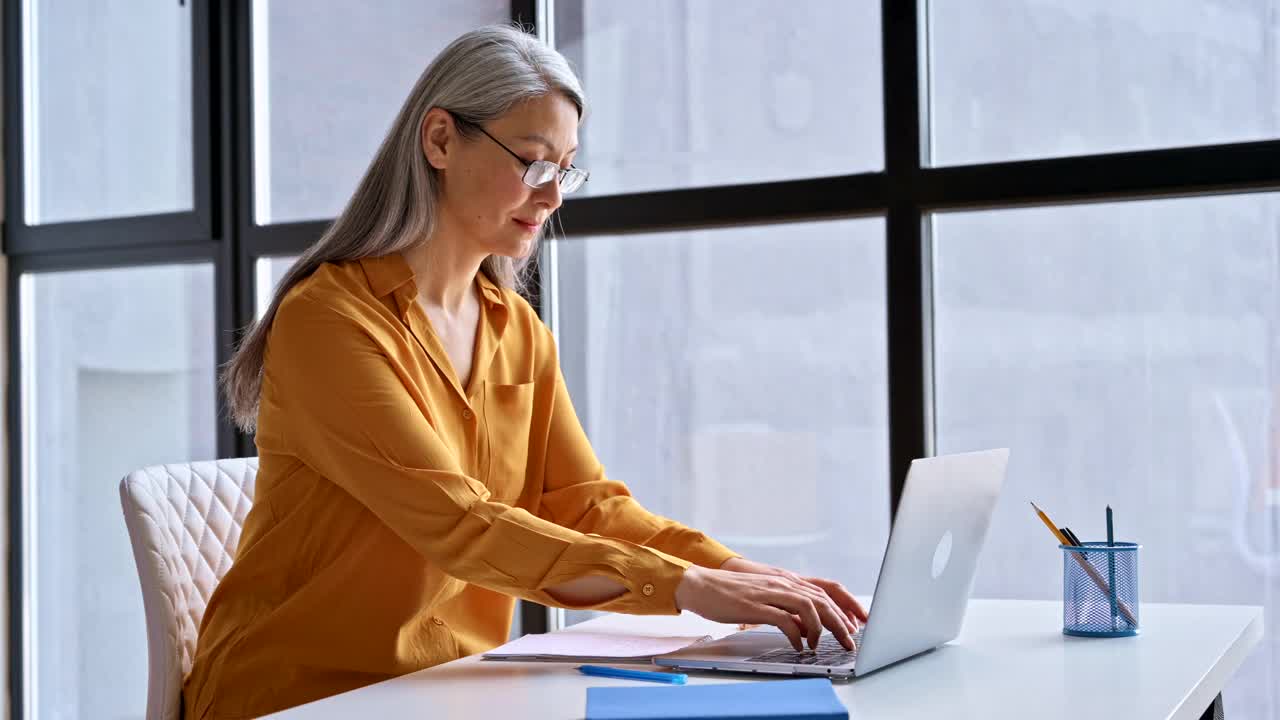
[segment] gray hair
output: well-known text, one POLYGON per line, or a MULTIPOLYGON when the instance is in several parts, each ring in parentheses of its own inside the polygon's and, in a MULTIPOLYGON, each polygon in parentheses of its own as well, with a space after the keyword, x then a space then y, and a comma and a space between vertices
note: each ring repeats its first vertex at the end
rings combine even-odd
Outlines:
MULTIPOLYGON (((492 25, 459 36, 432 61, 418 79, 346 207, 316 243, 302 254, 281 280, 264 315, 251 325, 219 378, 233 422, 246 433, 256 428, 268 334, 282 298, 324 263, 390 255, 426 241, 432 235, 438 202, 439 175, 426 159, 420 145, 420 128, 429 109, 443 107, 465 122, 455 125, 462 136, 474 136, 474 126, 499 118, 521 102, 559 92, 577 107, 580 119, 585 111, 585 99, 579 80, 561 54, 515 26, 492 25)), ((528 266, 537 249, 519 260, 491 255, 482 262, 481 271, 500 286, 522 290, 528 280, 528 266)))

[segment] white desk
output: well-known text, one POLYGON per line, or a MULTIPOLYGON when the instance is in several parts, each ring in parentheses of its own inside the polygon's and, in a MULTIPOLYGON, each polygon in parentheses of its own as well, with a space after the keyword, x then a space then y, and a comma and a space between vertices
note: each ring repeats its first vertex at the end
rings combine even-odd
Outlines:
MULTIPOLYGON (((1142 605, 1143 635, 1124 639, 1079 639, 1062 636, 1060 602, 975 600, 970 603, 964 630, 956 641, 936 651, 836 687, 852 718, 993 718, 1170 720, 1198 720, 1264 633, 1262 608, 1247 606, 1142 605)), ((638 686, 636 682, 582 676, 567 665, 482 661, 473 656, 271 715, 276 720, 332 720, 352 718, 584 718, 586 687, 606 685, 638 686)), ((727 634, 736 629, 688 614, 678 617, 607 616, 574 627, 578 629, 623 629, 660 634, 727 634)), ((690 684, 769 681, 735 674, 691 674, 690 684)))

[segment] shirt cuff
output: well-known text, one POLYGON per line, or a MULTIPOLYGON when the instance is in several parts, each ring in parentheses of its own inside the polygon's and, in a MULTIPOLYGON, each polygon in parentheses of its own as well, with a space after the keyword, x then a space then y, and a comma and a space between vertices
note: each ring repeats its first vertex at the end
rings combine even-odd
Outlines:
POLYGON ((682 581, 686 570, 692 564, 689 560, 673 556, 651 548, 640 547, 624 568, 624 583, 630 590, 609 604, 610 611, 644 615, 653 614, 676 615, 681 613, 675 598, 677 588, 682 581))
POLYGON ((607 611, 638 615, 680 614, 674 598, 676 590, 683 578, 685 570, 693 563, 651 548, 613 539, 596 537, 598 544, 582 544, 570 548, 571 557, 561 556, 560 561, 546 571, 534 590, 526 590, 520 595, 543 604, 569 609, 607 611), (566 603, 551 596, 545 589, 569 580, 588 576, 608 577, 622 585, 626 590, 616 597, 597 603, 582 605, 566 603))

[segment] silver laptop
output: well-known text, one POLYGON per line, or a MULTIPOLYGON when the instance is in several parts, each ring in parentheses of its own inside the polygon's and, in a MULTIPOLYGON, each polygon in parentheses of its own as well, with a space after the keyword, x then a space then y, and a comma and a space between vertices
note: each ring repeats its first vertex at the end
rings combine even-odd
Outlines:
POLYGON ((845 650, 830 633, 824 633, 816 650, 795 651, 781 631, 771 627, 745 631, 655 658, 657 665, 688 670, 710 670, 849 678, 860 676, 935 648, 955 638, 960 631, 979 556, 1006 471, 1009 450, 1001 449, 915 460, 911 464, 880 571, 869 616, 852 651, 845 650))

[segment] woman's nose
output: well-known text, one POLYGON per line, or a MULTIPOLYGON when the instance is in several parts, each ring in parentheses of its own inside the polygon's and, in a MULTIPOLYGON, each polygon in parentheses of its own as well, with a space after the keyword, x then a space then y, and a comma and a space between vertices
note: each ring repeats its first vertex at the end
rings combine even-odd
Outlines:
POLYGON ((562 196, 558 179, 556 178, 535 189, 536 203, 544 205, 552 211, 558 210, 562 203, 562 196))

